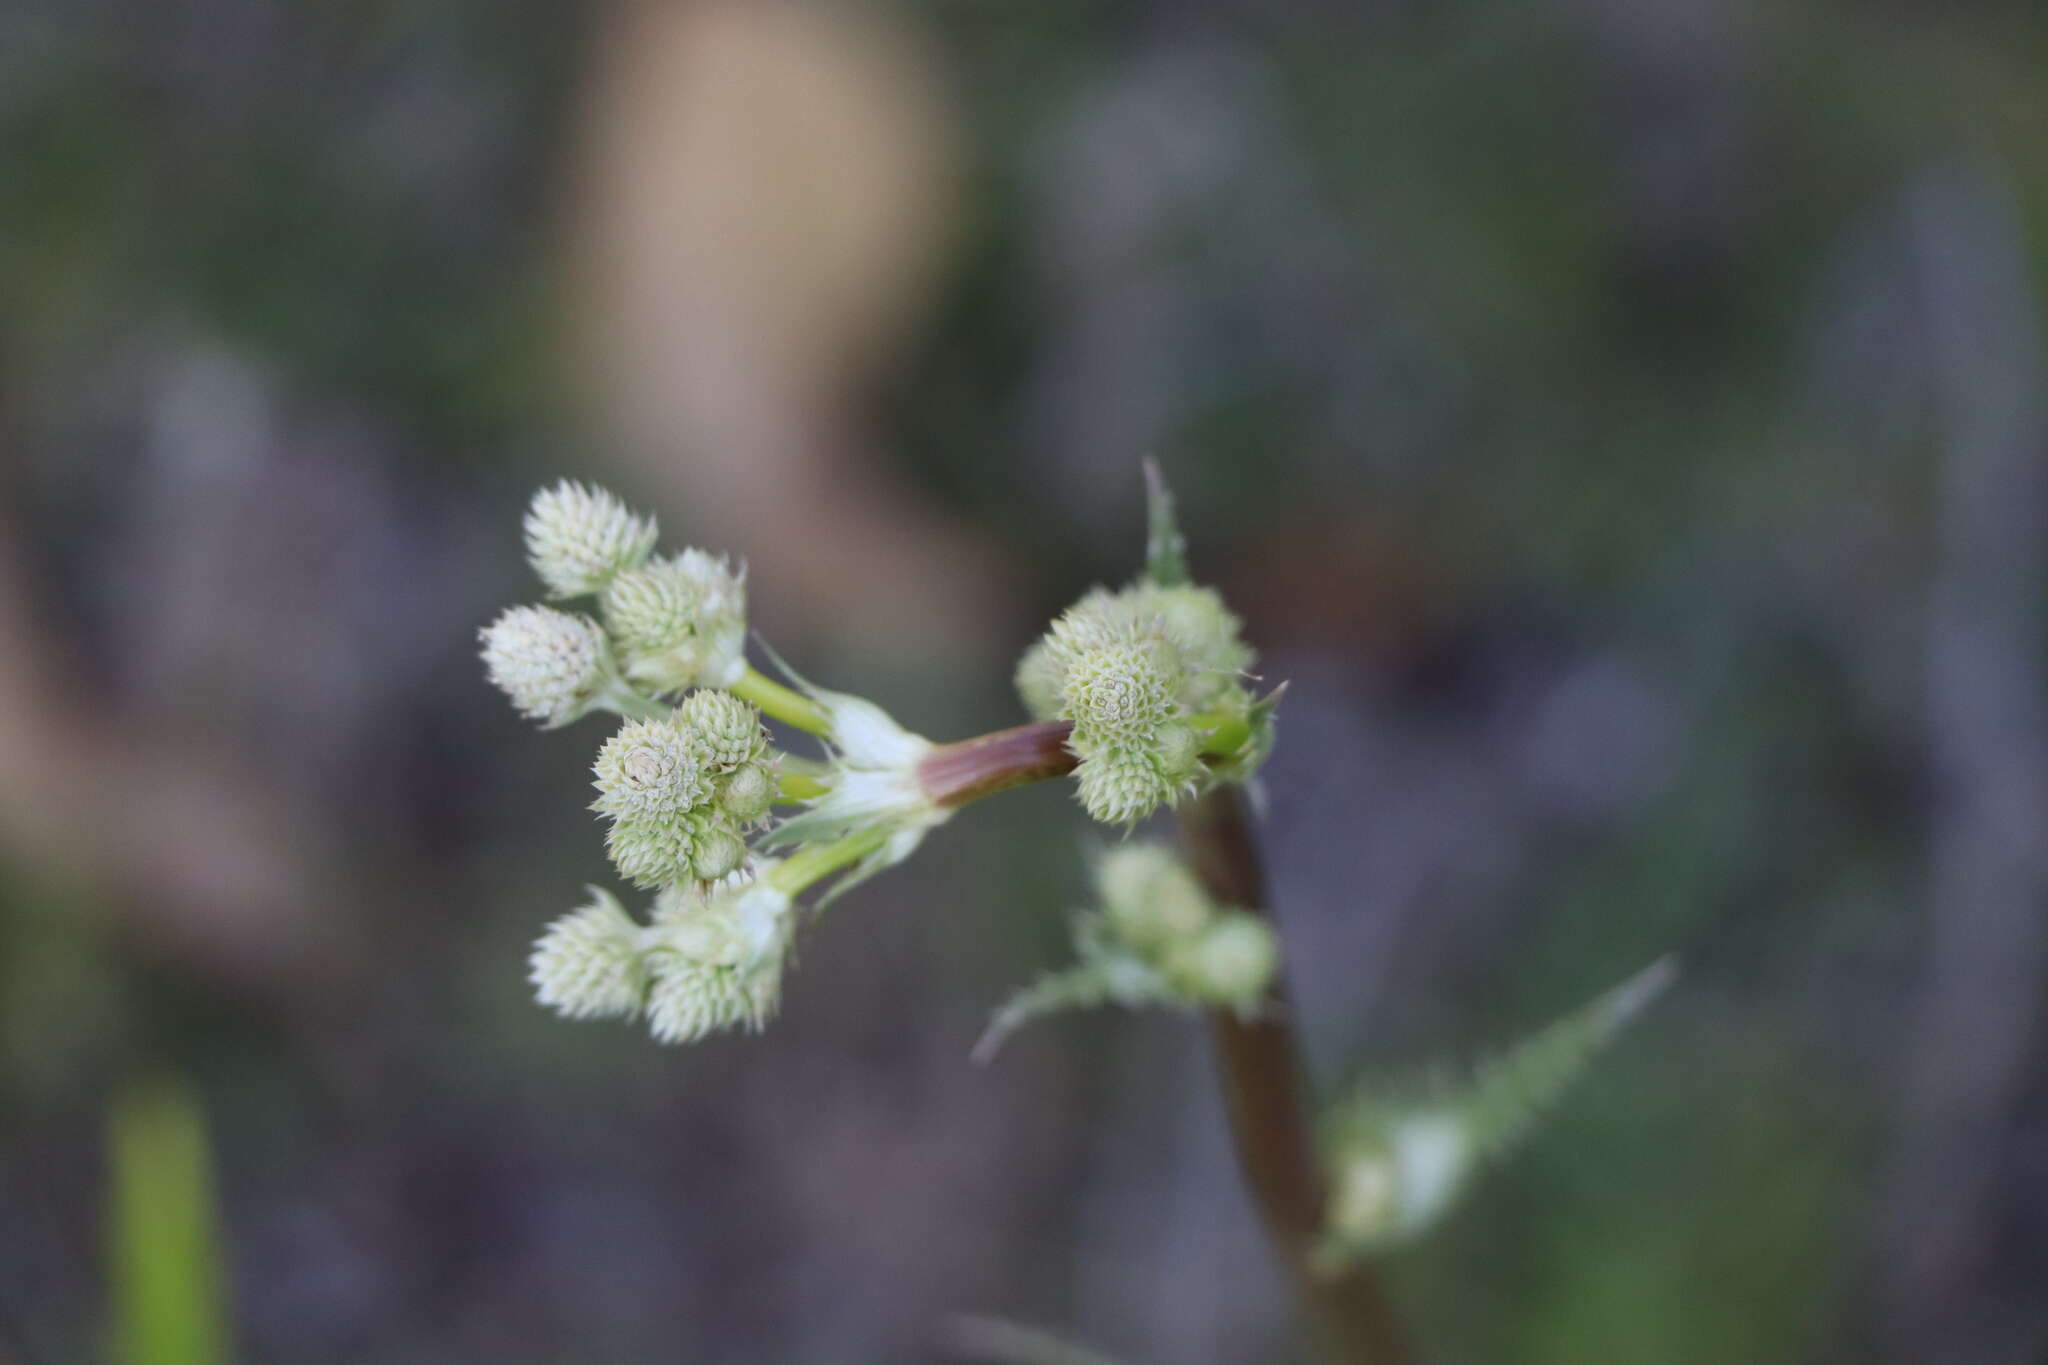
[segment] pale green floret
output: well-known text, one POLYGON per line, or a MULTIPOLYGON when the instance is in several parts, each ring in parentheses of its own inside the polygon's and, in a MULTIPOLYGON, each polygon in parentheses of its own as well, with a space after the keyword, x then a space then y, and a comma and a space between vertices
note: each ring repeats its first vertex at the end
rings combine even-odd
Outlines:
POLYGON ((608 892, 591 887, 592 903, 557 919, 538 940, 529 959, 530 975, 539 1003, 570 1019, 630 1016, 639 1010, 647 981, 639 959, 640 927, 608 892))
POLYGON ((1271 927, 1258 917, 1242 911, 1227 912, 1167 961, 1163 969, 1175 988, 1190 999, 1210 1004, 1250 1008, 1265 994, 1277 968, 1279 951, 1276 937, 1271 927))
POLYGON ((763 881, 734 876, 707 890, 671 890, 658 900, 653 925, 644 936, 644 961, 652 979, 646 1009, 652 1036, 664 1043, 689 1042, 728 1028, 761 1029, 779 1007, 781 983, 794 926, 791 899, 763 881))
POLYGON ((1240 678, 1255 660, 1252 650, 1241 640, 1241 623, 1215 590, 1187 585, 1163 587, 1141 582, 1119 594, 1119 599, 1135 618, 1156 620, 1180 654, 1185 666, 1182 684, 1184 701, 1195 711, 1226 709, 1245 695, 1240 678))
POLYGON ((1056 654, 1048 641, 1040 640, 1030 647, 1019 662, 1014 683, 1027 712, 1037 721, 1049 721, 1060 717, 1064 704, 1061 690, 1065 664, 1056 654))
POLYGON ((746 632, 744 577, 723 559, 693 548, 619 575, 603 590, 602 605, 606 622, 614 637, 628 678, 659 693, 695 686, 729 687, 747 670, 744 652, 746 632))
POLYGON ((629 720, 603 746, 594 767, 599 796, 592 809, 619 819, 664 819, 684 814, 702 802, 709 792, 700 746, 673 716, 654 720, 629 720))
POLYGON ((693 860, 700 834, 697 824, 685 817, 666 819, 622 819, 615 821, 606 834, 606 850, 620 876, 634 885, 648 890, 695 878, 693 860))
POLYGON ((1095 870, 1097 891, 1108 925, 1117 938, 1141 953, 1155 954, 1174 944, 1191 942, 1206 929, 1216 914, 1214 905, 1183 860, 1162 845, 1129 842, 1103 854, 1095 870))
POLYGON ((1171 756, 1191 752, 1191 746, 1180 742, 1174 731, 1185 731, 1185 725, 1163 726, 1158 749, 1126 745, 1090 746, 1078 725, 1068 746, 1082 758, 1075 771, 1078 796, 1091 817, 1106 824, 1132 826, 1163 805, 1172 804, 1185 796, 1198 775, 1195 767, 1167 767, 1171 756))
POLYGON ((519 606, 508 609, 480 631, 481 653, 490 681, 506 694, 520 714, 552 729, 572 722, 597 705, 616 678, 604 632, 590 618, 540 606, 519 606))
POLYGON ((618 499, 606 490, 565 480, 536 494, 523 523, 529 562, 555 598, 568 598, 599 592, 619 574, 640 567, 652 553, 658 535, 654 519, 637 517, 618 499))
POLYGON ((1176 712, 1174 657, 1163 639, 1135 636, 1107 641, 1077 653, 1062 680, 1065 713, 1079 731, 1086 730, 1093 743, 1146 744, 1176 712))
POLYGON ((691 693, 676 708, 675 723, 688 733, 709 772, 729 775, 744 766, 764 764, 769 750, 769 738, 756 708, 726 692, 704 690, 691 693))
POLYGON ((744 824, 751 824, 764 818, 770 811, 775 792, 775 784, 764 765, 747 765, 737 769, 725 780, 719 798, 720 804, 731 818, 744 824))
POLYGON ((727 828, 709 827, 703 831, 696 841, 691 860, 692 873, 701 882, 713 882, 738 870, 746 858, 747 848, 744 840, 727 828))

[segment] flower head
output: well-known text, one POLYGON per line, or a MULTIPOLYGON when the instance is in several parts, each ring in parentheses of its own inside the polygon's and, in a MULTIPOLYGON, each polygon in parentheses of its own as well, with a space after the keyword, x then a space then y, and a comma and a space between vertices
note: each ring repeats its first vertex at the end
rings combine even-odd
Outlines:
POLYGON ((708 789, 701 752, 690 733, 671 716, 653 720, 629 720, 603 746, 594 767, 599 796, 592 809, 610 817, 664 819, 686 813, 701 803, 708 789))
POLYGON ((507 694, 518 712, 551 728, 567 725, 600 704, 617 681, 604 631, 590 618, 540 606, 519 606, 508 609, 480 631, 481 651, 489 680, 507 694))
POLYGON ((604 589, 602 603, 605 619, 617 642, 627 676, 658 693, 693 687, 728 687, 745 673, 746 604, 743 572, 736 572, 726 560, 693 548, 617 574, 604 589))
POLYGON ((774 760, 756 710, 724 693, 692 693, 670 715, 656 720, 629 721, 603 746, 594 769, 599 796, 592 808, 612 819, 606 846, 621 874, 638 886, 659 887, 682 881, 715 882, 737 869, 746 858, 746 833, 765 817, 775 785, 774 760))
POLYGON ((647 981, 639 959, 640 927, 608 892, 592 887, 590 903, 554 921, 537 942, 530 957, 530 977, 540 1003, 571 1019, 630 1016, 639 1010, 647 981))
POLYGON ((765 880, 736 874, 711 887, 671 888, 657 902, 653 924, 645 936, 644 962, 651 978, 647 1006, 650 1029, 656 1040, 671 1043, 694 1041, 713 1032, 738 1027, 759 1030, 779 1007, 781 983, 794 927, 792 899, 765 880))
POLYGON ((652 518, 637 517, 609 491, 565 480, 536 494, 525 517, 524 532, 530 564, 555 598, 569 598, 597 592, 619 574, 644 564, 656 544, 657 528, 652 518))
POLYGON ((1254 654, 1241 638, 1241 624, 1215 591, 1188 582, 1185 549, 1169 494, 1155 466, 1148 465, 1148 548, 1145 575, 1122 590, 1094 589, 1067 610, 1020 660, 1014 682, 1027 709, 1042 722, 1061 718, 1073 724, 1067 746, 1075 756, 1078 794, 1091 815, 1104 822, 1129 826, 1155 809, 1221 781, 1250 781, 1271 747, 1274 694, 1255 700, 1244 684, 1254 654))
POLYGON ((1073 722, 1068 747, 1080 760, 1075 772, 1083 805, 1100 821, 1128 825, 1195 788, 1201 776, 1200 738, 1185 719, 1192 677, 1186 658, 1157 617, 1135 610, 1128 599, 1097 591, 1062 615, 1020 668, 1020 685, 1029 704, 1042 708, 1056 695, 1058 716, 1073 722))

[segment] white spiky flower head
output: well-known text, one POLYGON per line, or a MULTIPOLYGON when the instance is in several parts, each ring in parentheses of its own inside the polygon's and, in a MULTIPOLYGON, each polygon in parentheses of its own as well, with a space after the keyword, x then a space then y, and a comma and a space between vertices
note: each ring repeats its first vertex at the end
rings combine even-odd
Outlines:
POLYGON ((700 754, 690 736, 672 715, 650 720, 628 720, 602 747, 593 769, 599 796, 592 809, 615 818, 641 817, 666 819, 689 811, 701 802, 709 790, 700 754))
POLYGON ((616 575, 640 567, 653 551, 658 532, 654 519, 636 516, 617 497, 603 489, 566 480, 536 493, 524 520, 524 534, 530 564, 555 598, 571 598, 601 591, 616 575))
POLYGON ((626 675, 659 694, 691 687, 729 688, 745 674, 746 613, 744 571, 737 571, 724 559, 693 548, 619 574, 604 589, 602 603, 605 619, 616 640, 626 675))
POLYGON ((823 794, 808 801, 805 810, 779 824, 770 839, 777 848, 826 842, 867 830, 880 830, 887 836, 830 893, 835 897, 871 875, 909 858, 930 830, 950 818, 953 810, 935 805, 920 779, 921 763, 937 746, 897 724, 882 708, 868 700, 802 683, 805 691, 829 719, 825 740, 834 751, 823 794))
POLYGON ((618 709, 628 701, 614 667, 605 634, 591 618, 541 606, 518 606, 507 609, 480 631, 481 653, 489 680, 506 694, 520 714, 553 729, 568 724, 594 709, 618 709))
POLYGON ((639 1011, 647 980, 640 961, 640 927, 609 892, 592 886, 590 903, 555 920, 537 941, 529 959, 530 977, 539 1003, 570 1019, 632 1016, 639 1011))
POLYGON ((602 749, 594 769, 599 797, 592 808, 612 819, 606 846, 622 876, 639 886, 658 887, 681 881, 715 882, 738 868, 746 856, 746 834, 765 818, 775 784, 774 760, 757 710, 724 693, 692 693, 669 715, 656 720, 628 722, 602 749))
POLYGON ((782 977, 794 931, 793 901, 767 878, 772 863, 745 873, 736 873, 712 887, 670 888, 658 900, 652 925, 643 936, 644 961, 651 980, 647 1004, 650 1032, 661 1043, 686 1043, 729 1028, 761 1029, 779 1008, 782 977))

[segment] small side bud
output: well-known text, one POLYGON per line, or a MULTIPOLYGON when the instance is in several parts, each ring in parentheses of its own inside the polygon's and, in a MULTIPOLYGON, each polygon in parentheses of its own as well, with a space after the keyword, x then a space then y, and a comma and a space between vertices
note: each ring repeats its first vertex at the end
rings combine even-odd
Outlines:
POLYGON ((1265 994, 1277 968, 1279 955, 1277 940, 1270 926, 1257 917, 1239 910, 1224 914, 1171 961, 1166 974, 1183 995, 1206 1004, 1252 1009, 1265 994))
POLYGON ((1097 891, 1109 929, 1120 940, 1142 954, 1160 954, 1173 945, 1191 942, 1201 935, 1215 917, 1215 906, 1185 863, 1168 849, 1157 844, 1133 843, 1118 846, 1103 854, 1095 870, 1097 891))
POLYGON ((1094 869, 1102 912, 1077 916, 1074 927, 1075 964, 1043 977, 1015 995, 996 1015, 974 1054, 985 1061, 1008 1035, 1027 1022, 1051 1013, 1112 1003, 1130 1007, 1153 1005, 1252 1011, 1261 1005, 1278 965, 1279 945, 1270 927, 1249 912, 1217 908, 1179 857, 1161 846, 1123 845, 1103 855, 1094 869))
POLYGON ((646 562, 658 538, 654 519, 637 517, 609 491, 566 481, 536 493, 523 524, 529 563, 555 598, 571 598, 601 591, 615 577, 646 562))
POLYGON ((615 676, 604 631, 590 618, 540 606, 519 606, 508 609, 480 632, 481 654, 490 681, 506 694, 520 714, 553 729, 569 724, 594 708, 615 676))
POLYGON ((702 756, 707 771, 718 774, 731 774, 747 766, 759 766, 765 762, 770 742, 757 709, 728 693, 704 690, 692 693, 676 708, 675 724, 690 735, 691 743, 702 756))
POLYGON ((529 959, 530 975, 539 1003, 570 1019, 629 1016, 638 1012, 647 981, 639 960, 640 927, 608 892, 591 887, 592 903, 557 919, 538 940, 529 959))
POLYGON ((725 779, 719 795, 720 804, 735 821, 750 825, 766 817, 771 808, 776 786, 764 765, 747 765, 739 768, 725 779))
POLYGON ((702 882, 714 882, 736 871, 744 862, 747 850, 745 842, 725 828, 708 829, 697 841, 691 856, 691 867, 697 879, 702 882))

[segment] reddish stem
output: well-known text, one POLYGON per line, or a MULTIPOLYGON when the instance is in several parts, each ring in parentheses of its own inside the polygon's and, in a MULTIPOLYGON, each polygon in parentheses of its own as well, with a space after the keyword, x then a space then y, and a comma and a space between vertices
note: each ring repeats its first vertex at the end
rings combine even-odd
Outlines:
POLYGON ((1072 728, 1068 721, 1051 721, 1021 726, 935 747, 919 764, 919 780, 930 799, 939 807, 955 807, 1007 789, 1068 775, 1078 761, 1065 745, 1072 728))
MULTIPOLYGON (((1230 1011, 1213 1011, 1207 1016, 1239 1163, 1269 1236, 1308 1305, 1335 1360, 1345 1365, 1405 1365, 1415 1359, 1398 1319, 1371 1269, 1362 1263, 1336 1271, 1316 1268, 1311 1259, 1322 1233, 1326 1195, 1323 1172, 1309 1118, 1311 1110, 1303 1060, 1294 1034, 1284 978, 1276 974, 1265 1010, 1247 1020, 1230 1011)), ((1219 787, 1177 809, 1192 863, 1205 888, 1219 902, 1266 916, 1263 872, 1238 787, 1219 787)))

